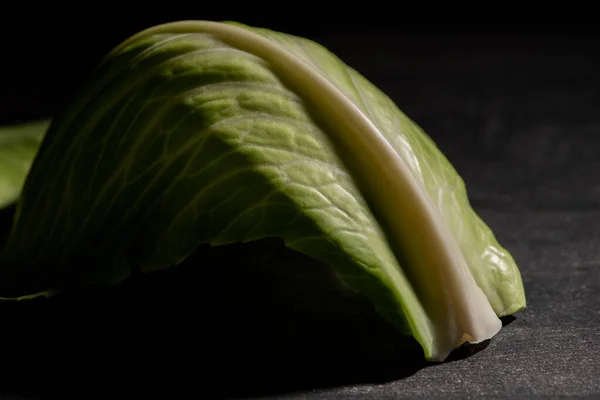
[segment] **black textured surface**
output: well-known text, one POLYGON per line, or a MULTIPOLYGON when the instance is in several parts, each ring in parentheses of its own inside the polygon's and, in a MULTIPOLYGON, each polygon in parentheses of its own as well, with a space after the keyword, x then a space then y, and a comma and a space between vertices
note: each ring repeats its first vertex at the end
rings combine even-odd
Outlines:
POLYGON ((43 303, 0 304, 0 389, 7 399, 38 399, 50 397, 33 391, 52 391, 86 399, 99 394, 174 393, 201 398, 279 398, 300 399, 449 397, 528 398, 568 395, 600 396, 600 161, 600 78, 594 43, 558 38, 533 39, 484 37, 476 39, 367 35, 322 38, 322 42, 383 89, 434 138, 465 179, 472 203, 521 266, 529 307, 512 318, 491 342, 461 349, 445 364, 424 364, 419 347, 410 339, 404 338, 377 317, 362 299, 321 293, 314 283, 320 281, 303 270, 311 267, 318 276, 320 266, 282 248, 277 241, 201 251, 197 257, 202 268, 191 264, 167 273, 157 273, 115 289, 93 293, 75 293, 43 303), (263 276, 261 287, 247 287, 248 275, 257 271, 263 276), (283 266, 298 273, 282 274, 283 266), (8 391, 33 394, 8 396, 8 391))

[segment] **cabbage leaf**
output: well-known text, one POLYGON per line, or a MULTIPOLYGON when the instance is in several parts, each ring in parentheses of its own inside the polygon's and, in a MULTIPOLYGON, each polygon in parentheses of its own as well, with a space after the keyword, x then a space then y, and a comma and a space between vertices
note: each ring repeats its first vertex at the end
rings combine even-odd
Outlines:
POLYGON ((0 283, 20 290, 6 297, 58 290, 74 282, 90 284, 116 284, 129 276, 133 268, 146 272, 163 269, 184 261, 200 244, 221 245, 278 236, 289 247, 332 266, 344 284, 368 297, 382 316, 404 332, 417 338, 428 360, 441 361, 459 344, 489 339, 501 329, 499 317, 515 313, 525 307, 525 295, 518 266, 470 206, 463 181, 432 140, 380 90, 322 46, 307 39, 231 22, 184 21, 152 27, 124 41, 103 60, 85 87, 62 115, 55 116, 36 156, 22 191, 20 186, 32 154, 24 155, 20 169, 10 166, 13 149, 27 144, 23 133, 21 143, 0 142, 0 185, 0 199, 6 204, 20 195, 12 232, 1 254, 0 283))
POLYGON ((33 122, 4 126, 0 126, 0 210, 17 201, 34 158, 45 133, 49 125, 49 120, 42 120, 33 122))

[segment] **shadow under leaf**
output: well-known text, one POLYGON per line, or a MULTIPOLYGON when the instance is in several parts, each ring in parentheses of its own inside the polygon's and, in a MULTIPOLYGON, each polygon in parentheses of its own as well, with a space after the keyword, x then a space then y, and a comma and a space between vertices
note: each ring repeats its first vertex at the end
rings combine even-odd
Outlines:
POLYGON ((168 391, 170 395, 196 393, 212 398, 229 398, 276 394, 351 384, 378 383, 400 379, 426 366, 422 350, 413 338, 401 334, 377 314, 369 301, 339 284, 328 267, 285 247, 280 241, 268 239, 252 243, 200 248, 184 263, 168 270, 135 276, 118 286, 70 291, 53 298, 19 302, 0 303, 2 349, 0 355, 0 392, 40 390, 50 399, 53 392, 61 396, 85 397, 131 393, 140 394, 168 391))
POLYGON ((16 209, 15 205, 11 205, 11 206, 0 208, 0 252, 3 247, 6 240, 11 230, 13 217, 16 209))

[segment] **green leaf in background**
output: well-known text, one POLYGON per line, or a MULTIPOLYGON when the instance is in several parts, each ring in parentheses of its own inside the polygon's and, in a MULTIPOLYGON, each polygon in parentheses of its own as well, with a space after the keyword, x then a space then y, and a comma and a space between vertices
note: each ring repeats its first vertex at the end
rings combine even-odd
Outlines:
POLYGON ((48 119, 39 121, 5 126, 0 126, 0 210, 17 201, 32 163, 38 150, 39 146, 50 123, 48 119))
POLYGON ((21 287, 15 296, 64 287, 69 281, 104 284, 123 281, 134 267, 144 271, 161 270, 185 260, 200 244, 221 245, 270 237, 282 238, 288 247, 331 265, 344 283, 371 299, 381 316, 419 341, 428 360, 443 360, 459 344, 489 339, 502 327, 498 317, 514 313, 526 305, 518 266, 469 204, 463 181, 429 137, 381 91, 320 45, 305 39, 233 23, 186 21, 151 28, 123 42, 100 65, 89 84, 64 115, 54 119, 33 166, 19 202, 16 221, 1 260, 0 279, 4 287, 21 287))

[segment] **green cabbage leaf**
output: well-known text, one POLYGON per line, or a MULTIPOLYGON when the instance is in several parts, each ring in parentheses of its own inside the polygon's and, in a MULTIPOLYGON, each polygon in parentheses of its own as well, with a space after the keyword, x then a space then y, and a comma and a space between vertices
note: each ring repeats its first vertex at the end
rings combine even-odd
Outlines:
POLYGON ((0 126, 0 210, 16 202, 21 192, 24 182, 31 167, 31 165, 50 122, 49 120, 42 120, 34 122, 4 126, 0 126))
POLYGON ((307 39, 230 22, 184 21, 152 27, 124 41, 106 57, 77 97, 45 130, 45 125, 0 130, 0 207, 18 199, 12 231, 0 255, 0 295, 12 298, 62 289, 72 284, 114 284, 126 279, 134 268, 145 272, 164 269, 182 262, 201 244, 222 245, 277 236, 290 248, 330 265, 347 287, 368 297, 382 317, 420 342, 427 360, 440 361, 463 342, 479 342, 493 337, 502 327, 500 318, 525 308, 525 295, 520 273, 515 261, 469 204, 464 182, 433 141, 380 90, 322 46, 307 39))

